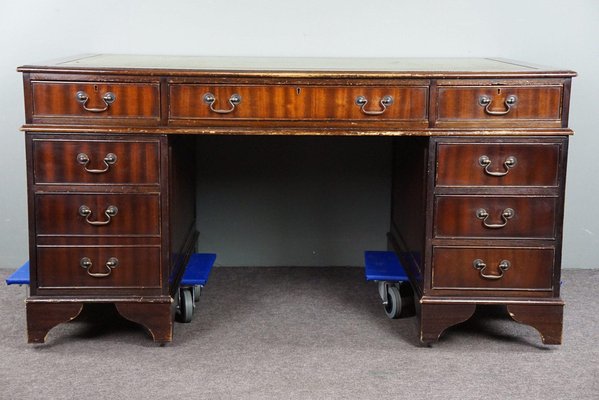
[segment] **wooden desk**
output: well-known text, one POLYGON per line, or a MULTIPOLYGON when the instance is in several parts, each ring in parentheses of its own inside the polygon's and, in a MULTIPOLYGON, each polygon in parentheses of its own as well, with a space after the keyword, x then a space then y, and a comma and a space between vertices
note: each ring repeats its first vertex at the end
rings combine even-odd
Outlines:
POLYGON ((406 266, 419 300, 420 340, 433 343, 446 328, 469 318, 478 304, 505 304, 512 318, 539 329, 544 343, 561 344, 563 302, 559 296, 564 194, 568 139, 568 112, 572 71, 551 69, 511 61, 487 59, 307 59, 228 58, 93 55, 41 65, 19 67, 24 77, 31 273, 31 293, 26 305, 29 342, 43 342, 51 327, 76 317, 85 303, 114 303, 121 315, 148 328, 156 342, 172 341, 172 299, 185 264, 196 243, 193 159, 192 135, 267 135, 394 136, 394 152, 392 201, 388 241, 406 266))

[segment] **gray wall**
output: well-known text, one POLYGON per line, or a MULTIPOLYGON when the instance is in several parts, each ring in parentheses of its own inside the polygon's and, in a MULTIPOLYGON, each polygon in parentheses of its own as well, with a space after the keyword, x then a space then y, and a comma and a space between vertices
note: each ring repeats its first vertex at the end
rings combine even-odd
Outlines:
MULTIPOLYGON (((573 69, 580 73, 573 84, 571 126, 577 131, 571 143, 564 231, 564 268, 599 268, 599 209, 597 205, 599 164, 595 161, 599 140, 595 127, 599 110, 596 93, 599 89, 599 4, 597 0, 541 1, 504 0, 498 3, 469 0, 446 2, 428 0, 414 1, 357 0, 249 1, 195 1, 106 0, 102 2, 32 0, 25 2, 2 0, 0 11, 0 88, 0 267, 16 267, 27 257, 25 170, 23 136, 17 129, 23 123, 22 88, 16 65, 93 52, 155 54, 382 57, 387 56, 496 56, 573 69)), ((339 265, 360 263, 353 247, 384 245, 379 233, 387 229, 386 206, 380 202, 386 194, 385 157, 372 156, 373 167, 355 177, 351 169, 356 144, 348 140, 342 153, 333 145, 316 146, 299 139, 298 159, 307 157, 311 146, 319 155, 313 159, 317 165, 333 167, 333 172, 317 177, 312 187, 306 182, 309 171, 277 154, 276 148, 289 146, 285 139, 268 142, 267 158, 243 171, 245 186, 227 185, 241 179, 232 167, 201 178, 199 184, 214 187, 214 193, 199 199, 199 211, 229 202, 229 195, 244 196, 245 209, 233 209, 227 224, 211 230, 209 220, 201 220, 204 244, 228 255, 222 262, 240 264, 339 265), (283 163, 285 168, 274 172, 269 166, 273 162, 283 163), (336 157, 347 167, 339 168, 330 159, 336 157), (324 190, 327 203, 315 202, 324 190), (218 241, 226 230, 230 242, 218 241), (237 217, 245 219, 243 224, 234 224, 237 217), (293 179, 301 184, 289 185, 293 179)), ((368 152, 378 153, 375 142, 368 152)), ((266 146, 257 139, 251 146, 266 146)), ((222 158, 228 154, 224 145, 222 158)))
POLYGON ((221 265, 286 265, 299 266, 344 265, 360 265, 364 250, 385 250, 390 216, 391 138, 336 137, 259 137, 200 137, 197 144, 198 163, 197 178, 199 250, 216 252, 219 256, 217 260, 221 265))

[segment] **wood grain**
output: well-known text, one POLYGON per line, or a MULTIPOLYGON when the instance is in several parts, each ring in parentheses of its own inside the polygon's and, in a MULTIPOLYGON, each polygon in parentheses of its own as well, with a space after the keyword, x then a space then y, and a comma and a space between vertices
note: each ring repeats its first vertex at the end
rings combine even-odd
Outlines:
POLYGON ((109 184, 150 184, 157 185, 160 181, 160 157, 159 142, 146 137, 128 141, 119 140, 113 136, 81 136, 70 135, 55 139, 42 136, 34 138, 32 144, 33 170, 34 184, 92 184, 96 185, 109 184), (108 168, 103 159, 111 153, 117 156, 116 162, 107 169, 106 173, 96 174, 87 172, 84 168, 102 170, 108 168), (85 153, 90 160, 86 167, 76 160, 79 153, 85 153))
POLYGON ((76 315, 84 303, 114 302, 122 315, 145 326, 159 343, 172 341, 172 302, 187 259, 194 250, 198 234, 195 227, 195 135, 263 135, 394 136, 389 245, 401 257, 416 290, 421 342, 435 342, 445 329, 469 318, 478 304, 508 304, 513 317, 540 330, 546 343, 561 342, 562 304, 559 294, 563 212, 568 136, 574 132, 567 127, 572 71, 540 67, 504 59, 308 59, 172 57, 92 55, 52 64, 20 67, 24 82, 31 286, 28 308, 29 340, 42 342, 49 328, 76 315), (83 203, 92 209, 91 221, 103 221, 109 204, 120 210, 105 226, 91 226, 77 211, 83 203), (79 263, 83 256, 92 259, 92 274, 106 272, 106 259, 117 257, 120 264, 105 278, 92 277, 79 263), (500 279, 485 278, 473 266, 473 259, 483 259, 488 277, 502 274, 497 265, 506 258, 511 264, 500 279), (487 224, 503 224, 502 213, 508 207, 516 212, 503 227, 487 227, 476 215, 480 207, 488 212, 487 224), (217 113, 203 100, 206 92, 215 95, 214 109, 231 112, 217 113), (79 90, 89 96, 85 106, 75 98, 79 90), (241 96, 241 102, 233 107, 228 100, 233 93, 241 96), (116 96, 108 106, 101 97, 109 91, 116 96), (359 95, 369 100, 363 109, 355 101, 359 95), (491 101, 486 112, 479 97, 488 96, 491 101), (109 153, 116 154, 116 162, 109 165, 104 161, 109 153), (384 108, 380 103, 385 95, 395 100, 384 108), (77 161, 79 153, 90 159, 86 166, 77 161), (484 154, 490 161, 486 171, 479 159, 484 154), (506 105, 508 96, 517 96, 515 104, 506 105), (518 160, 514 165, 504 165, 509 156, 518 160))
POLYGON ((554 248, 536 248, 498 247, 433 247, 433 272, 432 285, 433 289, 454 289, 456 295, 468 296, 467 290, 478 289, 489 289, 488 296, 509 296, 509 291, 514 289, 535 291, 542 290, 552 295, 554 248), (483 272, 486 275, 502 277, 498 279, 487 279, 482 276, 481 271, 474 267, 473 262, 478 259, 482 260, 487 266, 483 272), (510 265, 508 269, 502 272, 498 265, 504 260, 509 261, 510 265))
POLYGON ((33 81, 32 86, 32 121, 68 118, 73 123, 83 124, 88 123, 108 123, 115 119, 124 124, 156 124, 160 116, 160 109, 159 84, 155 83, 89 82, 45 81, 33 81), (77 101, 76 94, 80 91, 84 91, 89 98, 85 105, 88 109, 107 109, 102 112, 92 112, 84 109, 84 105, 77 101), (115 101, 108 105, 102 100, 104 95, 109 92, 115 95, 115 101))

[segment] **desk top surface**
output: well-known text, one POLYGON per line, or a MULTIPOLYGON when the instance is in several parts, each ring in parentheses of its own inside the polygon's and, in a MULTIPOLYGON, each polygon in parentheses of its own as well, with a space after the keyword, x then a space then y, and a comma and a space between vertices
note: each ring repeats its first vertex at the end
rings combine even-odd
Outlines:
POLYGON ((98 54, 74 57, 49 63, 22 66, 18 70, 22 72, 68 72, 79 73, 94 72, 128 74, 211 75, 284 76, 315 76, 332 77, 336 76, 397 77, 445 77, 472 76, 476 77, 497 76, 576 76, 573 71, 540 66, 517 61, 491 58, 320 58, 224 57, 176 56, 98 54))

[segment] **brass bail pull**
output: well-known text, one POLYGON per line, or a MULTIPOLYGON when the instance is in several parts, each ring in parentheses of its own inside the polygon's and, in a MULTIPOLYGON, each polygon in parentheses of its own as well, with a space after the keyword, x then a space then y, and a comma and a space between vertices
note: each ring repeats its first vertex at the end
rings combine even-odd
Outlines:
POLYGON ((209 93, 204 94, 203 99, 204 102, 209 105, 210 111, 221 114, 227 114, 232 112, 237 108, 235 107, 241 103, 241 96, 237 94, 233 94, 229 97, 228 101, 231 106, 229 109, 217 109, 213 107, 217 99, 215 95, 209 92, 209 93))
POLYGON ((76 158, 77 162, 84 167, 85 171, 89 173, 96 174, 100 174, 108 172, 111 166, 115 164, 117 160, 117 156, 113 153, 109 153, 104 157, 103 162, 105 164, 105 168, 101 169, 90 169, 86 166, 90 163, 90 159, 88 155, 84 153, 79 153, 76 158))
POLYGON ((104 212, 107 219, 103 221, 95 221, 89 220, 93 212, 87 205, 80 205, 78 212, 80 216, 85 217, 85 221, 89 224, 93 226, 101 226, 109 224, 114 216, 116 216, 118 212, 118 208, 113 205, 108 206, 104 212))
POLYGON ((500 116, 508 114, 512 109, 512 108, 517 102, 517 96, 513 95, 507 96, 504 102, 506 109, 504 110, 494 110, 490 109, 492 102, 491 97, 484 95, 479 97, 479 105, 483 107, 485 112, 489 115, 496 116, 500 116))
POLYGON ((498 275, 489 274, 485 274, 484 271, 487 267, 487 265, 484 261, 480 259, 473 260, 473 267, 480 271, 480 276, 485 279, 490 280, 496 280, 501 279, 504 275, 505 271, 506 271, 510 268, 511 264, 509 260, 503 260, 498 264, 499 271, 498 275))
POLYGON ((369 115, 381 115, 386 111, 388 107, 392 105, 394 101, 393 97, 389 95, 385 95, 380 101, 381 110, 368 110, 364 107, 369 103, 368 99, 364 96, 358 96, 355 101, 355 104, 359 106, 362 113, 369 115))
POLYGON ((503 222, 498 224, 493 224, 486 222, 490 215, 485 208, 481 208, 476 211, 476 217, 482 221, 483 225, 487 228, 493 229, 497 229, 505 227, 510 219, 514 217, 515 212, 512 208, 508 208, 504 209, 501 215, 503 222))
POLYGON ((87 271, 88 275, 89 275, 95 278, 101 278, 108 277, 111 273, 114 268, 118 267, 120 261, 115 257, 110 257, 104 265, 105 269, 105 272, 95 273, 90 271, 93 264, 89 257, 84 257, 80 259, 80 266, 87 271))
POLYGON ((504 171, 491 171, 490 167, 492 163, 491 159, 486 155, 481 155, 478 161, 480 166, 484 168, 485 174, 496 177, 501 177, 507 175, 513 167, 517 165, 517 160, 515 156, 509 156, 505 159, 503 164, 504 168, 504 171))
POLYGON ((107 92, 102 96, 102 100, 105 105, 103 108, 93 108, 87 107, 87 103, 89 99, 89 97, 86 92, 82 91, 78 91, 75 96, 77 101, 82 105, 83 109, 89 112, 95 113, 99 113, 107 111, 112 103, 116 100, 116 96, 111 92, 107 92))

